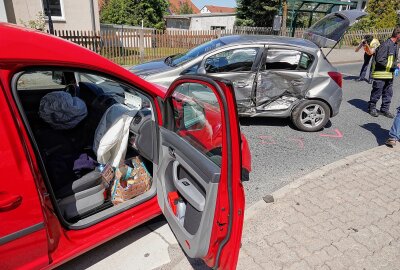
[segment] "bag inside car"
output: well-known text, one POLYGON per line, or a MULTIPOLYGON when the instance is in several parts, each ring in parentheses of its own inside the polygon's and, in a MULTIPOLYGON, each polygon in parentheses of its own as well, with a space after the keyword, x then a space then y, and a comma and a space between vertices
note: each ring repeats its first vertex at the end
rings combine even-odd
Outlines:
POLYGON ((153 172, 153 158, 155 157, 154 136, 155 121, 150 100, 146 95, 130 86, 99 76, 80 72, 57 70, 37 70, 22 72, 16 76, 16 92, 22 109, 30 128, 32 138, 37 147, 47 175, 48 181, 59 210, 65 220, 71 224, 86 225, 108 217, 118 212, 136 205, 155 196, 156 190, 152 180, 153 172), (138 141, 146 141, 139 145, 138 141))

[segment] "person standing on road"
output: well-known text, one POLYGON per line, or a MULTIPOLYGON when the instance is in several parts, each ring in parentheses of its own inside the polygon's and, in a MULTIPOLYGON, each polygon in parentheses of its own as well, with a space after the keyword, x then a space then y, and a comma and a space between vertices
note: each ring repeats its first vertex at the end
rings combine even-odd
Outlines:
MULTIPOLYGON (((364 62, 361 68, 360 74, 358 79, 356 80, 359 81, 364 81, 368 67, 374 54, 376 49, 380 44, 379 40, 375 38, 374 39, 372 35, 365 35, 363 39, 355 50, 355 52, 358 52, 362 47, 364 51, 364 62)), ((372 72, 372 65, 369 71, 368 82, 372 84, 371 70, 372 72)))
MULTIPOLYGON (((400 141, 400 105, 397 109, 397 114, 395 118, 390 131, 389 132, 389 137, 385 143, 386 145, 391 147, 395 146, 397 141, 400 141)), ((399 76, 400 70, 400 65, 399 63, 396 69, 395 68, 394 75, 395 77, 399 76)))
POLYGON ((396 27, 393 32, 391 37, 381 44, 376 50, 372 67, 372 77, 374 80, 370 98, 368 111, 371 116, 378 117, 378 113, 376 109, 376 104, 382 96, 382 102, 380 110, 381 114, 389 118, 393 118, 394 116, 389 110, 393 93, 393 73, 397 65, 400 66, 397 61, 399 47, 397 43, 400 39, 400 27, 396 27))

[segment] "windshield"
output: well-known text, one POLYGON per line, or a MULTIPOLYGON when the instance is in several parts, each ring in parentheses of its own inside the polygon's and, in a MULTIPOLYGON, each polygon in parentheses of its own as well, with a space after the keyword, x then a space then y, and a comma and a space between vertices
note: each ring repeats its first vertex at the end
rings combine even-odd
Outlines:
POLYGON ((171 57, 169 62, 171 66, 178 66, 183 64, 191 60, 212 50, 221 46, 226 45, 221 40, 217 39, 218 40, 213 40, 211 41, 198 46, 187 52, 183 54, 179 54, 171 57))

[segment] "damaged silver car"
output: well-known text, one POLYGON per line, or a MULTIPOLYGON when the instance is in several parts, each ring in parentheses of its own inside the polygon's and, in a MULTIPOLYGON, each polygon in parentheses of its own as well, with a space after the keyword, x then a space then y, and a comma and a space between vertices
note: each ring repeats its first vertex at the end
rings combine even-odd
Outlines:
POLYGON ((320 48, 325 47, 334 48, 349 27, 361 17, 367 14, 363 12, 353 10, 332 13, 324 17, 305 32, 303 39, 277 36, 225 36, 201 45, 185 53, 131 67, 132 72, 151 82, 168 87, 178 76, 186 74, 205 74, 227 79, 233 82, 239 115, 251 117, 290 117, 297 128, 304 131, 316 131, 322 129, 330 118, 338 114, 342 99, 342 75, 328 61, 320 48))

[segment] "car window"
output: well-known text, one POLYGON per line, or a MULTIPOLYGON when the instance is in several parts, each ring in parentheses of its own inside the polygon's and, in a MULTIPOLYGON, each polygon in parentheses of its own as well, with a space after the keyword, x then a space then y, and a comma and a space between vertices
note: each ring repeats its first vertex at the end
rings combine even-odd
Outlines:
POLYGON ((66 81, 63 73, 59 73, 50 71, 37 71, 33 72, 26 72, 19 78, 18 83, 18 90, 33 90, 54 89, 62 89, 66 87, 66 81))
POLYGON ((205 60, 205 68, 207 73, 230 72, 236 72, 251 71, 252 66, 256 57, 259 48, 239 48, 237 49, 227 50, 216 54, 211 56, 205 60))
POLYGON ((150 100, 138 91, 133 91, 132 87, 126 85, 110 79, 101 76, 88 73, 84 73, 68 71, 49 71, 28 71, 23 73, 19 78, 17 82, 17 90, 46 90, 46 92, 59 91, 64 91, 69 93, 74 96, 82 98, 89 104, 93 101, 88 99, 98 96, 106 94, 111 96, 118 102, 138 109, 150 107, 150 100))
POLYGON ((171 57, 170 61, 167 61, 167 65, 168 63, 172 66, 178 66, 183 64, 189 61, 214 49, 226 45, 221 40, 217 39, 218 40, 213 40, 206 43, 200 45, 183 54, 179 54, 171 57))
POLYGON ((197 83, 183 83, 175 89, 171 100, 174 113, 174 130, 177 134, 218 165, 220 165, 221 158, 222 134, 222 118, 219 104, 217 98, 212 90, 207 86, 197 83))
POLYGON ((349 26, 350 23, 349 20, 335 14, 332 14, 319 21, 313 25, 310 29, 310 31, 314 33, 336 41, 340 39, 349 26))
POLYGON ((306 53, 295 50, 279 49, 269 49, 262 68, 264 70, 307 70, 311 65, 313 61, 312 56, 306 53))

